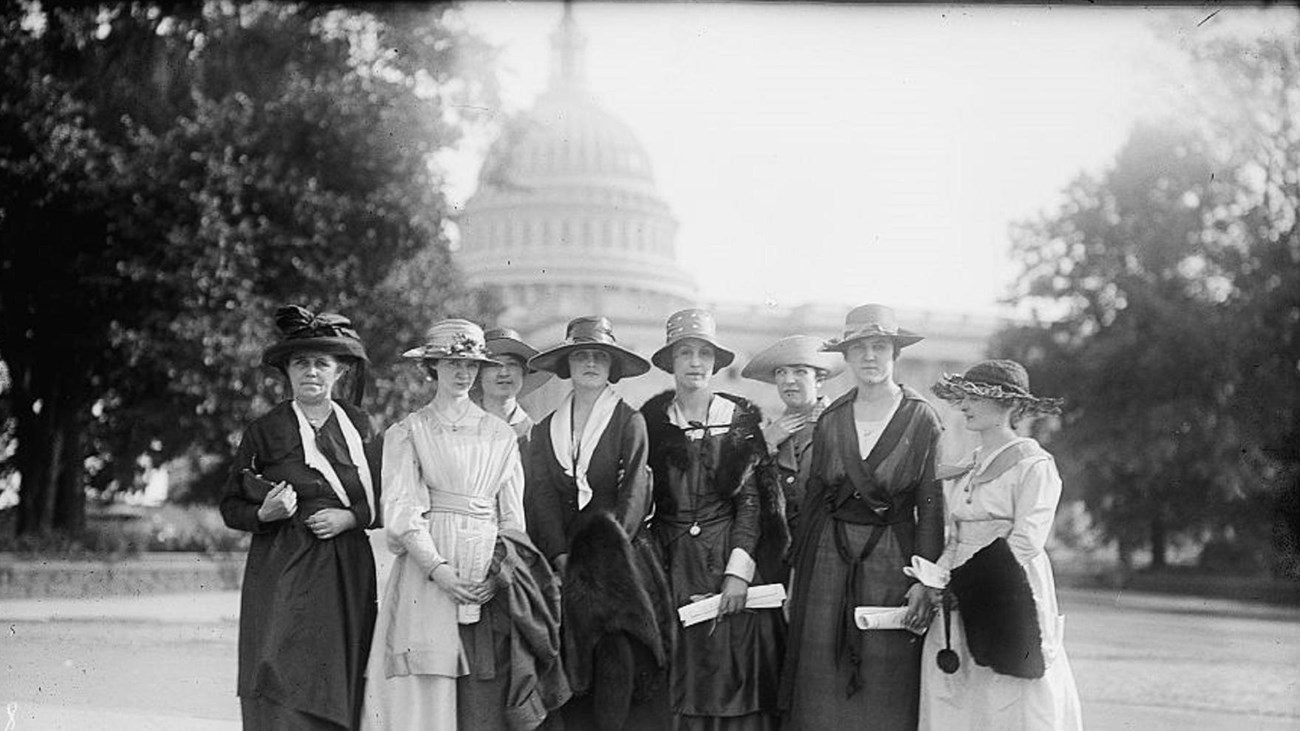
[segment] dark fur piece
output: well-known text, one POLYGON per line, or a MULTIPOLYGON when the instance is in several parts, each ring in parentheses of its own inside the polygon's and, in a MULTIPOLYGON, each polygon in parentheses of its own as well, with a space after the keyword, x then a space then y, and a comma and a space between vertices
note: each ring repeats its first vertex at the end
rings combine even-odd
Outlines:
MULTIPOLYGON (((760 537, 754 558, 760 569, 760 575, 765 581, 777 580, 787 572, 785 564, 791 540, 775 463, 767 454, 767 448, 761 432, 761 410, 745 398, 724 393, 714 393, 736 404, 730 431, 722 435, 717 464, 705 464, 705 479, 724 497, 734 497, 752 475, 755 479, 760 499, 760 537)), ((669 421, 667 411, 675 395, 675 391, 667 391, 648 400, 640 409, 646 421, 650 445, 649 462, 656 484, 668 484, 668 468, 685 469, 689 466, 688 440, 684 432, 669 421)))
POLYGON ((675 623, 665 575, 646 545, 633 546, 620 524, 604 511, 581 512, 574 521, 563 591, 565 657, 571 685, 576 694, 593 693, 598 724, 603 728, 621 729, 632 703, 653 696, 666 682, 667 667, 675 635, 675 623))
POLYGON ((965 564, 952 570, 949 589, 956 597, 971 654, 977 665, 989 667, 998 673, 1026 679, 1041 678, 1045 672, 1045 662, 1041 647, 1042 638, 1032 591, 1025 573, 1004 538, 999 538, 975 554, 965 564))

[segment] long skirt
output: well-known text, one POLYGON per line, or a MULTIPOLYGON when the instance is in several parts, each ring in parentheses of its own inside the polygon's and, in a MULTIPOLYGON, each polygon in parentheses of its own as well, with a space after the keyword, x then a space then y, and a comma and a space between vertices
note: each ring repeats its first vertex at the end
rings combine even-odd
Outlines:
POLYGON ((1057 648, 1042 678, 1026 679, 1003 675, 976 664, 969 653, 959 610, 953 610, 950 623, 951 646, 961 660, 957 672, 950 675, 941 671, 934 658, 945 645, 941 613, 936 616, 927 635, 923 655, 920 718, 920 729, 939 731, 1079 731, 1083 728, 1081 707, 1071 668, 1063 646, 1057 648))
MULTIPOLYGON (((920 670, 921 638, 905 630, 844 630, 845 617, 841 614, 841 603, 850 567, 841 558, 835 544, 835 519, 827 519, 815 548, 815 564, 800 595, 791 597, 806 613, 798 648, 798 672, 794 679, 790 711, 785 728, 812 731, 841 728, 916 729, 920 670), (840 634, 856 646, 860 657, 860 688, 850 694, 851 665, 846 651, 836 643, 840 634)), ((905 604, 908 580, 901 570, 908 562, 892 528, 888 528, 865 562, 859 565, 857 593, 850 606, 899 606, 905 604)), ((874 527, 867 525, 844 524, 847 553, 859 556, 874 527)), ((804 579, 796 575, 796 586, 804 585, 804 579)))

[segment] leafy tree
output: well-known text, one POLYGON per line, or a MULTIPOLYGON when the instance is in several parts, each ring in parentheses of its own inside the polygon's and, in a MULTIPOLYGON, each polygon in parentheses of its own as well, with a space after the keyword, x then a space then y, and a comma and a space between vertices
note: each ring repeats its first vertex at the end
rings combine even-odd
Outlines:
POLYGON ((486 48, 448 22, 447 10, 380 4, 351 9, 296 4, 209 2, 5 5, 0 36, 5 78, 0 94, 0 352, 12 375, 8 399, 18 445, 12 463, 23 476, 18 531, 76 530, 82 525, 86 456, 97 455, 98 483, 130 484, 141 454, 160 462, 185 453, 227 454, 240 426, 280 394, 276 379, 258 367, 261 349, 274 339, 270 314, 283 301, 348 314, 363 334, 374 362, 380 412, 390 416, 403 406, 411 375, 387 368, 432 320, 451 312, 479 317, 494 304, 463 287, 450 262, 443 225, 450 214, 432 158, 495 101, 492 78, 472 71, 488 58, 486 48))
POLYGON ((1201 84, 1172 119, 1137 125, 1110 170, 1100 177, 1081 176, 1066 188, 1063 205, 1052 214, 1013 228, 1013 252, 1023 266, 1010 300, 1034 313, 1037 324, 1001 333, 996 351, 1027 360, 1037 382, 1070 400, 1057 441, 1070 483, 1124 554, 1149 541, 1155 566, 1164 565, 1167 541, 1178 535, 1196 539, 1247 536, 1276 507, 1275 547, 1294 562, 1297 530, 1297 366, 1300 362, 1300 241, 1296 240, 1297 172, 1300 168, 1300 81, 1296 55, 1300 24, 1274 36, 1245 40, 1237 36, 1199 37, 1186 45, 1201 84))

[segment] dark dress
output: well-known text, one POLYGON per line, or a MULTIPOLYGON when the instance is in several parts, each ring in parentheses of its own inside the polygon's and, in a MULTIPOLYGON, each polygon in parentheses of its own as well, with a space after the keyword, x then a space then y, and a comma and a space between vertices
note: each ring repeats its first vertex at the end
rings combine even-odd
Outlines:
POLYGON ((676 625, 664 575, 649 535, 643 526, 651 508, 651 476, 647 464, 648 443, 644 418, 620 400, 595 446, 586 475, 593 495, 580 511, 577 484, 556 459, 551 436, 554 412, 532 429, 526 473, 525 510, 528 531, 535 544, 552 561, 561 554, 569 555, 568 569, 563 581, 565 660, 575 697, 561 710, 566 730, 609 728, 659 730, 668 725, 667 670, 676 625))
MULTIPOLYGON (((691 596, 719 593, 732 549, 741 548, 758 563, 750 586, 769 583, 778 569, 760 558, 765 555, 780 556, 784 547, 759 551, 760 543, 789 541, 774 475, 757 475, 771 466, 759 428, 760 416, 757 407, 743 399, 718 392, 713 396, 734 402, 733 418, 724 432, 691 439, 667 415, 675 393, 668 392, 652 398, 643 407, 651 442, 650 462, 654 475, 655 514, 651 525, 664 558, 675 608, 691 603, 691 596)), ((681 630, 673 661, 670 684, 675 729, 769 729, 779 727, 776 694, 784 649, 784 621, 779 610, 762 610, 735 614, 716 623, 706 621, 681 630)))
POLYGON ((917 724, 922 639, 904 630, 860 631, 851 623, 854 606, 901 606, 912 581, 902 571, 914 553, 934 561, 943 544, 943 505, 941 484, 934 477, 934 464, 941 425, 932 407, 915 390, 902 386, 902 400, 867 459, 860 456, 853 410, 856 388, 835 401, 819 418, 814 434, 807 492, 792 555, 794 575, 790 607, 790 645, 781 685, 781 707, 788 712, 787 726, 793 729, 841 728, 868 720, 871 729, 915 729, 917 724))
MULTIPOLYGON (((376 582, 374 557, 364 528, 371 523, 371 514, 357 468, 351 461, 341 427, 333 413, 317 433, 317 447, 334 468, 352 504, 358 526, 326 541, 317 539, 303 522, 319 509, 345 507, 322 475, 306 465, 297 420, 290 401, 281 403, 246 429, 219 506, 227 526, 252 533, 241 594, 237 692, 241 699, 245 729, 352 729, 358 723, 364 679, 363 673, 376 615, 376 582), (298 496, 297 512, 289 519, 264 524, 256 516, 261 502, 245 491, 243 470, 250 469, 272 483, 284 481, 292 485, 298 496)), ((350 405, 341 404, 364 443, 378 506, 380 452, 366 416, 350 405)))

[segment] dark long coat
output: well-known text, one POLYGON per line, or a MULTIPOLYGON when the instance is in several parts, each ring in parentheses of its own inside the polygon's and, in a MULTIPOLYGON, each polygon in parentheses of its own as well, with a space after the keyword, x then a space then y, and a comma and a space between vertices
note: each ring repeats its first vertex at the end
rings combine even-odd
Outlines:
POLYGON ((781 705, 788 713, 788 729, 836 728, 870 717, 872 729, 914 729, 917 724, 921 639, 904 630, 862 631, 852 627, 853 606, 901 606, 912 581, 902 571, 914 553, 935 561, 943 544, 943 504, 941 483, 935 479, 934 466, 942 426, 932 406, 913 389, 902 386, 902 402, 869 455, 860 455, 853 412, 856 388, 838 399, 820 416, 815 429, 807 491, 792 555, 794 575, 790 607, 790 644, 781 685, 781 705))
MULTIPOLYGON (((329 540, 318 540, 303 522, 319 509, 345 507, 322 475, 306 465, 297 420, 290 402, 282 403, 254 422, 245 431, 219 506, 228 527, 253 533, 247 560, 241 595, 237 693, 247 703, 269 703, 291 710, 301 723, 314 718, 343 727, 353 727, 359 715, 366 663, 377 610, 375 562, 365 530, 372 518, 356 464, 352 464, 341 428, 332 414, 319 432, 317 443, 343 484, 358 526, 329 540), (272 483, 286 481, 294 487, 299 500, 296 514, 285 520, 263 523, 256 516, 261 502, 245 488, 244 469, 250 469, 272 483)), ((364 413, 348 404, 340 404, 362 438, 371 473, 376 510, 380 499, 380 446, 364 413)))

